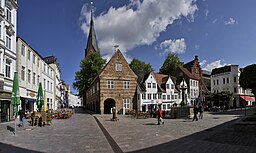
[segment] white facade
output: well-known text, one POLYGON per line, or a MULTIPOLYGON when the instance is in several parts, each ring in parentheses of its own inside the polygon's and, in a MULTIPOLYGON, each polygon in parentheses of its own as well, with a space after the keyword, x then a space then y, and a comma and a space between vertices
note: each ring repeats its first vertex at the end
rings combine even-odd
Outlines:
POLYGON ((69 104, 68 102, 69 106, 70 107, 74 107, 72 106, 77 107, 81 107, 82 106, 81 101, 81 99, 77 96, 70 92, 69 91, 68 98, 69 104))
MULTIPOLYGON (((167 78, 163 85, 166 86, 162 88, 161 85, 161 84, 158 83, 154 73, 152 71, 148 76, 144 82, 145 90, 146 91, 138 91, 139 95, 139 110, 142 111, 150 111, 150 109, 156 105, 160 106, 162 110, 170 110, 173 105, 174 104, 175 104, 179 105, 181 101, 181 93, 178 91, 177 91, 174 83, 170 76, 166 76, 167 78)), ((161 75, 163 74, 159 74, 157 75, 161 75)))
POLYGON ((45 89, 47 104, 48 102, 48 108, 51 109, 55 109, 55 106, 53 101, 54 85, 54 72, 52 68, 47 64, 45 62, 41 56, 30 46, 21 38, 17 38, 17 70, 19 78, 20 93, 21 101, 21 106, 23 110, 28 110, 30 111, 37 110, 36 100, 37 98, 37 94, 40 81, 41 82, 43 89, 44 91, 45 89))
POLYGON ((175 104, 179 105, 181 101, 181 93, 177 91, 176 90, 175 85, 171 78, 169 76, 168 79, 165 85, 166 90, 162 94, 163 103, 162 104, 162 109, 165 110, 170 110, 173 105, 173 104, 177 103, 175 104))
POLYGON ((190 101, 189 105, 193 105, 197 103, 196 102, 199 96, 199 81, 194 79, 191 79, 190 77, 189 82, 189 91, 190 89, 189 93, 189 97, 190 101))
POLYGON ((145 88, 146 92, 144 92, 142 91, 139 97, 140 97, 140 110, 143 111, 148 111, 150 106, 150 105, 157 104, 161 104, 162 102, 162 98, 158 96, 163 94, 162 93, 158 93, 157 87, 157 83, 155 77, 154 79, 153 73, 150 73, 148 77, 145 81, 144 84, 145 84, 145 88))
POLYGON ((12 115, 11 95, 13 82, 14 73, 16 70, 16 45, 17 23, 17 1, 15 0, 0 0, 0 122, 5 122, 9 121, 13 118, 12 115))
POLYGON ((14 74, 16 70, 16 33, 17 26, 16 28, 17 22, 17 4, 16 0, 1 0, 0 3, 0 81, 4 82, 2 89, 2 90, 7 91, 11 91, 12 89, 12 82, 14 74))
MULTIPOLYGON (((240 69, 238 65, 229 65, 231 66, 227 66, 219 68, 214 69, 211 76, 211 92, 216 92, 227 91, 231 91, 229 92, 233 93, 233 101, 230 101, 229 105, 232 107, 240 107, 241 105, 241 101, 238 99, 243 96, 248 96, 252 97, 253 95, 251 92, 251 90, 243 90, 240 86, 239 81, 240 73, 241 75, 240 69)), ((248 101, 250 102, 246 105, 251 105, 252 103, 252 101, 248 101)))
POLYGON ((58 107, 56 105, 55 107, 54 98, 54 87, 55 89, 54 82, 54 71, 46 62, 42 60, 42 62, 41 63, 43 68, 42 69, 42 85, 44 92, 45 90, 46 96, 46 97, 48 108, 49 109, 56 110, 54 109, 58 107))

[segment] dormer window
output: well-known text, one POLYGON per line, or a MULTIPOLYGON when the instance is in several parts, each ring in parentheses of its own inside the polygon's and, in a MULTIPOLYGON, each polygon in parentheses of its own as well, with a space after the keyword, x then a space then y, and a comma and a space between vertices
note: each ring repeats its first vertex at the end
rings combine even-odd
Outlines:
POLYGON ((122 71, 122 64, 118 64, 118 63, 114 66, 116 67, 116 71, 122 71))

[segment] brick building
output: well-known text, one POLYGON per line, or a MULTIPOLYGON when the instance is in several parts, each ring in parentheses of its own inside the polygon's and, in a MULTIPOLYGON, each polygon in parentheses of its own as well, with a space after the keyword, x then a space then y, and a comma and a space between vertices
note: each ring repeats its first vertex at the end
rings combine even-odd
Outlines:
POLYGON ((96 78, 94 79, 86 93, 86 108, 97 113, 103 114, 107 114, 111 113, 111 109, 115 106, 117 110, 121 113, 124 111, 133 110, 136 106, 136 89, 137 77, 136 75, 129 66, 129 65, 120 51, 118 49, 96 78))

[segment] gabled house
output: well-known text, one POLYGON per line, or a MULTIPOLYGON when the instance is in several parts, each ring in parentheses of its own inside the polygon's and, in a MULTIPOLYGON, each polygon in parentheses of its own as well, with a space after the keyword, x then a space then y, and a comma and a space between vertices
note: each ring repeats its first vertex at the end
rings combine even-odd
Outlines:
POLYGON ((86 108, 97 113, 103 114, 107 114, 111 113, 111 109, 115 106, 119 113, 123 113, 133 109, 137 109, 136 96, 136 92, 137 76, 132 70, 122 54, 118 49, 110 60, 104 67, 96 78, 94 79, 89 88, 86 92, 86 108))
POLYGON ((179 67, 179 68, 176 73, 177 79, 178 77, 177 81, 180 82, 182 82, 184 79, 187 85, 188 95, 187 99, 188 99, 186 104, 190 105, 194 105, 197 104, 199 93, 199 78, 191 73, 184 67, 179 67))

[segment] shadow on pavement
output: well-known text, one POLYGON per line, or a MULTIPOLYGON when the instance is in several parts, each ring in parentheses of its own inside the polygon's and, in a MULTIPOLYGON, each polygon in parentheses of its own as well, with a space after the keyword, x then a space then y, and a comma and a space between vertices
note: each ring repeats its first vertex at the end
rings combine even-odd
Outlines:
POLYGON ((12 127, 8 125, 6 127, 8 128, 6 129, 13 133, 15 132, 15 129, 12 127))
POLYGON ((30 150, 14 146, 8 144, 0 143, 0 152, 3 153, 41 153, 41 152, 30 150))
POLYGON ((225 111, 227 110, 222 110, 218 112, 208 112, 209 114, 216 115, 235 115, 244 116, 246 113, 246 115, 250 115, 254 114, 254 110, 252 109, 246 109, 248 110, 242 109, 237 109, 233 110, 229 110, 225 111))
POLYGON ((147 124, 142 124, 145 125, 157 125, 157 123, 145 123, 147 124))
POLYGON ((91 114, 82 108, 74 108, 74 112, 77 114, 91 114))
POLYGON ((206 152, 210 152, 212 153, 217 151, 222 152, 221 150, 225 150, 225 152, 246 152, 250 151, 255 152, 256 146, 256 142, 251 140, 255 139, 255 135, 251 133, 245 132, 247 134, 244 134, 244 131, 236 132, 236 124, 239 119, 235 119, 237 120, 230 121, 225 123, 205 130, 182 138, 158 145, 151 147, 135 151, 132 151, 132 153, 157 153, 155 152, 164 153, 173 152, 177 153, 177 152, 181 153, 186 152, 201 152, 205 153, 206 152), (227 144, 232 145, 233 149, 233 151, 232 150, 227 150, 227 144))

